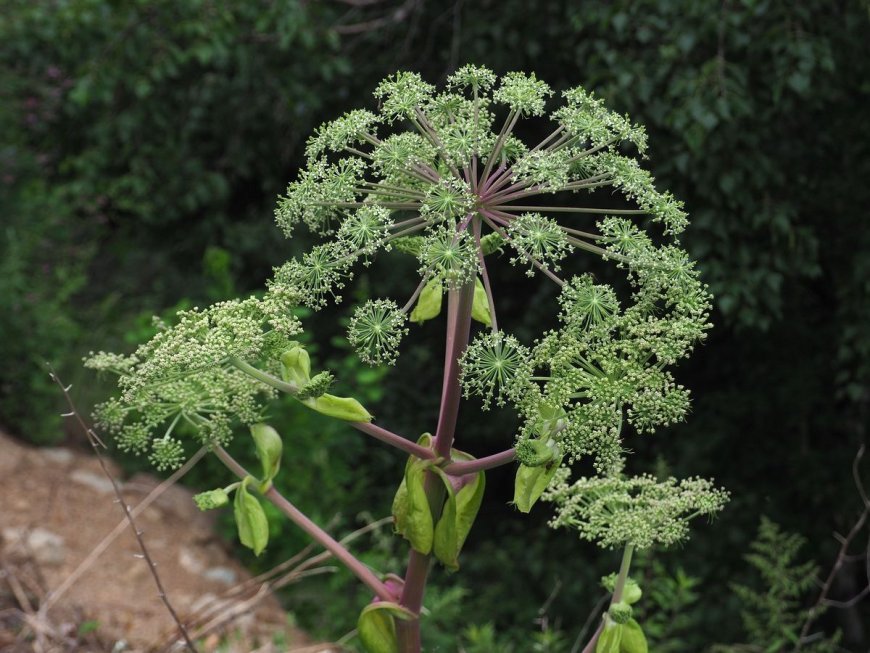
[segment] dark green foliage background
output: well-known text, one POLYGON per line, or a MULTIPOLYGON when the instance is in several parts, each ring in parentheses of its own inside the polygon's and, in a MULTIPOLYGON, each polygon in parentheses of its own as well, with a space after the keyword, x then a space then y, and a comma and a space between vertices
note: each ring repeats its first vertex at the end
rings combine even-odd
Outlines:
MULTIPOLYGON (((464 62, 535 72, 558 89, 582 83, 649 128, 652 173, 686 203, 694 222, 684 238, 716 297, 715 330, 678 377, 696 394, 689 423, 651 438, 630 440, 640 470, 667 464, 675 475, 713 475, 735 495, 724 516, 679 552, 654 555, 649 564, 701 578, 691 620, 680 622, 681 651, 740 639, 739 611, 725 585, 750 573, 741 558, 763 514, 810 539, 805 553, 826 568, 835 552, 832 530, 847 531, 859 506, 849 473, 850 460, 867 436, 870 363, 870 232, 865 223, 870 200, 870 22, 865 1, 655 0, 532 3, 514 0, 445 3, 385 0, 360 9, 344 2, 31 0, 8 0, 0 16, 0 420, 5 429, 38 443, 62 439, 58 398, 41 366, 48 359, 78 385, 83 406, 110 392, 80 370, 80 358, 91 349, 128 349, 149 334, 149 316, 258 289, 274 265, 311 244, 304 234, 284 241, 270 219, 276 197, 296 174, 305 138, 316 125, 356 106, 371 106, 375 83, 398 67, 416 69, 435 82, 464 62)), ((511 471, 491 473, 487 502, 463 560, 463 624, 494 622, 498 632, 532 631, 539 606, 558 588, 546 617, 571 640, 598 596, 595 579, 618 562, 545 527, 546 508, 524 519, 509 508, 511 471)), ((275 423, 292 444, 281 487, 322 522, 341 512, 340 529, 354 525, 361 510, 386 515, 402 462, 398 456, 291 406, 275 407, 275 423)), ((434 427, 441 359, 440 324, 428 324, 415 332, 397 370, 385 378, 352 362, 341 338, 342 306, 310 320, 318 363, 332 366, 348 390, 363 398, 384 423, 410 436, 434 427)), ((335 635, 365 598, 338 576, 327 591, 313 580, 292 591, 288 603, 314 628, 335 635)), ((542 327, 536 307, 552 306, 552 291, 515 274, 499 311, 528 342, 542 327)), ((461 447, 482 455, 511 441, 512 418, 497 412, 481 420, 470 406, 462 413, 461 447)), ((377 262, 357 286, 358 297, 410 293, 402 268, 377 262)), ((869 613, 859 608, 829 618, 846 629, 846 645, 867 650, 869 613)), ((305 541, 286 523, 261 566, 288 556, 305 541)), ((451 580, 439 571, 432 599, 456 606, 460 597, 445 592, 451 580)), ((840 596, 859 589, 865 581, 858 564, 835 589, 840 596)), ((389 547, 372 547, 378 564, 400 564, 389 547)), ((197 473, 196 483, 214 484, 211 466, 197 473)), ((441 634, 442 650, 451 650, 450 635, 441 634)))

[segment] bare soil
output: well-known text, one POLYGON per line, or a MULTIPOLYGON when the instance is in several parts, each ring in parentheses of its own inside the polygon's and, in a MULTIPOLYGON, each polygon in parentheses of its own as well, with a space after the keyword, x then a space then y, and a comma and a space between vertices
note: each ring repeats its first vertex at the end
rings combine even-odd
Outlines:
MULTIPOLYGON (((65 448, 33 448, 0 433, 0 651, 149 651, 178 650, 178 628, 158 594, 157 587, 131 530, 127 527, 94 562, 80 568, 91 553, 124 518, 110 482, 95 456, 65 448), (68 589, 56 596, 66 582, 68 589)), ((167 597, 196 640, 200 651, 338 651, 329 645, 310 645, 301 633, 287 626, 285 614, 266 582, 254 578, 234 560, 215 535, 211 516, 196 509, 189 490, 174 484, 135 519, 167 593, 167 597)), ((133 508, 161 483, 154 476, 139 474, 120 483, 125 501, 133 508)), ((111 475, 120 480, 120 469, 109 461, 111 475)))

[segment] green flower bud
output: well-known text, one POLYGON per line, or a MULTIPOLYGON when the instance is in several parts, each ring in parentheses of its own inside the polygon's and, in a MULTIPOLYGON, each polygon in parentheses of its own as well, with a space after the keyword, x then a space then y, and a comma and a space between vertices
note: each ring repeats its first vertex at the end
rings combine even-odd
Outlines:
POLYGON ((618 624, 625 624, 632 618, 632 609, 630 605, 621 601, 610 606, 608 610, 608 614, 613 621, 618 624))
POLYGON ((482 251, 485 256, 500 250, 505 241, 501 235, 495 232, 493 232, 486 235, 481 238, 480 246, 482 251))
POLYGON ((638 584, 633 580, 629 578, 626 582, 623 592, 622 600, 627 604, 632 605, 639 601, 642 596, 642 591, 638 584))
POLYGON ((529 467, 538 467, 549 462, 555 457, 556 453, 547 443, 541 440, 534 440, 529 439, 518 442, 515 449, 517 460, 522 464, 529 467))
POLYGON ((214 509, 227 505, 229 502, 229 495, 225 489, 221 488, 196 494, 193 498, 198 508, 203 511, 214 509))
POLYGON ((323 395, 329 388, 332 384, 334 377, 331 372, 325 371, 314 376, 309 382, 302 386, 295 397, 301 401, 307 399, 319 397, 323 395))

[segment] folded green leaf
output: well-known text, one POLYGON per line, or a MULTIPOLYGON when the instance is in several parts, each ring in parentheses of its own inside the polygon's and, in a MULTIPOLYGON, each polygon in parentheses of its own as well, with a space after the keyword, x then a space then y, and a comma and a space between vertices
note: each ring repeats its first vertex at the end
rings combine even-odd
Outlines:
POLYGON ((259 556, 268 544, 269 532, 267 519, 262 506, 258 500, 247 491, 248 477, 237 490, 234 502, 234 515, 240 540, 243 545, 252 549, 255 554, 259 556))
MULTIPOLYGON (((431 511, 424 489, 425 470, 430 466, 427 461, 411 456, 406 463, 404 475, 393 501, 392 510, 395 532, 408 539, 413 549, 427 554, 431 551, 434 529, 431 511)), ((427 433, 422 435, 417 443, 428 448, 431 444, 431 435, 427 433)))
POLYGON ((522 464, 518 468, 515 481, 514 503, 521 512, 528 513, 547 487, 555 474, 561 461, 561 457, 543 466, 530 467, 522 464))
POLYGON ((413 619, 413 614, 398 604, 389 602, 379 601, 368 605, 361 612, 357 626, 357 631, 361 642, 367 653, 398 653, 398 647, 395 624, 395 618, 406 619, 413 619))
POLYGON ((338 397, 328 394, 324 394, 316 398, 303 399, 303 403, 316 411, 328 416, 346 421, 357 422, 369 422, 374 418, 355 398, 348 398, 338 397))
POLYGON ((620 646, 619 653, 648 653, 648 644, 644 634, 638 622, 631 618, 627 623, 622 626, 622 636, 620 646))
POLYGON ((429 554, 432 549, 434 533, 434 523, 428 499, 424 488, 425 470, 432 465, 427 461, 416 460, 407 468, 404 481, 407 492, 407 508, 402 529, 396 528, 410 543, 413 549, 424 554, 429 554))
POLYGON ((624 627, 611 622, 607 622, 596 644, 595 653, 622 653, 620 648, 624 627))
POLYGON ((265 424, 259 423, 250 426, 250 430, 255 443, 257 456, 260 461, 263 471, 260 486, 260 490, 264 492, 271 486, 272 479, 276 476, 280 466, 282 453, 282 442, 281 438, 275 429, 265 424))
POLYGON ((297 384, 301 388, 310 381, 310 358, 306 350, 297 343, 282 354, 281 359, 283 380, 297 384))
POLYGON ((440 277, 435 277, 425 285, 410 316, 410 322, 420 323, 433 318, 439 315, 442 306, 443 286, 440 277))
POLYGON ((488 298, 484 286, 478 277, 475 282, 475 286, 472 309, 472 318, 482 323, 487 326, 491 326, 492 322, 491 317, 488 298))
MULTIPOLYGON (((446 473, 442 469, 434 468, 444 482, 447 492, 447 498, 434 532, 434 552, 439 561, 452 571, 459 570, 458 556, 474 522, 482 501, 485 485, 485 475, 483 471, 474 475, 474 480, 462 487, 458 492, 454 492, 446 473)), ((453 459, 464 460, 474 460, 472 456, 454 450, 452 454, 453 459)))

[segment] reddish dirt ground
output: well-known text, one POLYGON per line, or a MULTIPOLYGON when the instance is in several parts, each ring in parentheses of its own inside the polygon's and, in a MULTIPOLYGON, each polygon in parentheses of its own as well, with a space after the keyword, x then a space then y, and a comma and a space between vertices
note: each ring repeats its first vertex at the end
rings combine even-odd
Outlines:
MULTIPOLYGON (((161 651, 176 638, 177 629, 161 598, 129 526, 69 587, 42 616, 39 610, 124 517, 109 481, 95 456, 64 448, 33 448, 0 433, 0 651, 161 651), (42 628, 41 639, 33 634, 42 628)), ((302 651, 322 653, 339 650, 330 646, 308 644, 300 633, 287 627, 285 615, 274 595, 232 558, 214 535, 211 517, 195 508, 191 492, 175 484, 165 491, 135 519, 172 605, 198 638, 200 651, 302 651)), ((120 484, 126 501, 134 508, 161 482, 153 476, 139 474, 120 484)), ((120 480, 120 470, 109 461, 111 475, 120 480)))

